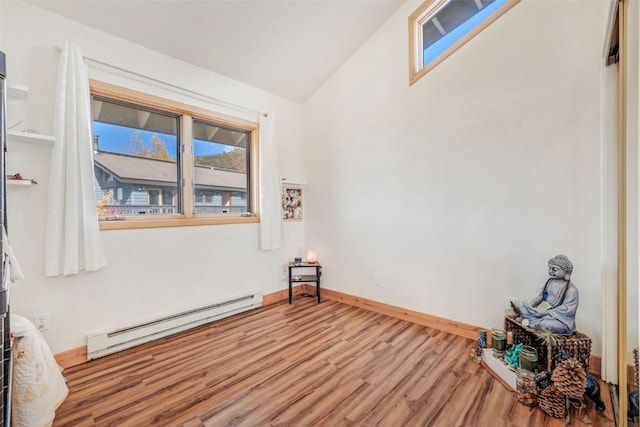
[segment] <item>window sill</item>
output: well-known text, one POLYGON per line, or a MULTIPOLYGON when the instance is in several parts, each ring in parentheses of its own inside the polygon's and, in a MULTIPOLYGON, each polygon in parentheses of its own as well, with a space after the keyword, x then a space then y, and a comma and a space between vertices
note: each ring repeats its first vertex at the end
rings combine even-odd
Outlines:
POLYGON ((217 216, 215 217, 196 217, 192 218, 174 217, 148 218, 137 218, 127 217, 121 220, 112 220, 100 219, 99 224, 100 230, 117 230, 130 229, 153 228, 192 226, 231 224, 254 223, 259 223, 261 219, 257 216, 246 217, 238 216, 217 216))

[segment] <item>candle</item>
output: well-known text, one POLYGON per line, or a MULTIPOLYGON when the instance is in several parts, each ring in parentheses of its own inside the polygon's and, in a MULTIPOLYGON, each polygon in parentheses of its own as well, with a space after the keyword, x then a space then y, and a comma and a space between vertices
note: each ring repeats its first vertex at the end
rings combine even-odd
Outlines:
POLYGON ((506 348, 506 334, 504 330, 496 328, 492 328, 492 343, 493 353, 494 357, 500 358, 504 357, 504 352, 506 348))
POLYGON ((534 373, 537 371, 537 367, 538 359, 537 351, 535 348, 528 346, 524 346, 520 352, 519 358, 520 368, 528 371, 534 373))
POLYGON ((485 330, 484 329, 480 329, 478 332, 478 347, 481 348, 486 348, 487 346, 487 334, 485 330))
POLYGON ((317 261, 317 254, 314 250, 308 249, 307 252, 307 262, 312 263, 318 262, 317 261))

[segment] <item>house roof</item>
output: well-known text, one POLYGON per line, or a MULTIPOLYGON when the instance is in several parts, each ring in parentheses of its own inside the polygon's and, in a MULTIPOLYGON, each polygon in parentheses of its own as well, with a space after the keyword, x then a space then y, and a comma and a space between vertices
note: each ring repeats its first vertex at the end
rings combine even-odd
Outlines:
MULTIPOLYGON (((113 175, 120 181, 124 183, 147 185, 175 185, 177 174, 176 163, 173 162, 105 152, 94 153, 94 160, 97 166, 113 175)), ((247 174, 233 171, 207 167, 195 166, 194 171, 194 180, 195 186, 222 190, 247 191, 247 174)))

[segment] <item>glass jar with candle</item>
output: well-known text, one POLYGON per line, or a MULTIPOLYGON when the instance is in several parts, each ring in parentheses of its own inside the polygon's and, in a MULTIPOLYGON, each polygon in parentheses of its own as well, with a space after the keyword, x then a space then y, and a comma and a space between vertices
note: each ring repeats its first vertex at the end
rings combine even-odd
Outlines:
POLYGON ((535 348, 528 346, 524 346, 521 350, 519 356, 519 364, 521 369, 528 371, 532 373, 536 373, 537 371, 538 356, 537 351, 535 348))
POLYGON ((481 328, 478 332, 478 347, 483 349, 487 347, 487 335, 486 330, 482 329, 481 328))
POLYGON ((518 401, 528 406, 535 406, 537 402, 537 395, 538 393, 535 378, 535 374, 529 371, 521 369, 517 369, 516 380, 516 392, 518 401))
POLYGON ((491 332, 492 344, 493 352, 493 356, 497 358, 504 358, 505 351, 506 347, 506 332, 502 329, 497 328, 493 328, 491 332))

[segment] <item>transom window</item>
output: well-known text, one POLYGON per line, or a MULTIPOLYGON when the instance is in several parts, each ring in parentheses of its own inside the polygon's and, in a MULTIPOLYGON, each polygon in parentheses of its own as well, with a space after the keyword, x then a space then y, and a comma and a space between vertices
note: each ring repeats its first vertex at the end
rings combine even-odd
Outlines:
POLYGON ((240 119, 236 120, 182 104, 98 82, 91 81, 92 102, 96 207, 100 216, 102 229, 240 222, 257 222, 256 189, 257 166, 253 160, 257 152, 257 124, 240 119))
POLYGON ((516 4, 520 0, 427 0, 409 17, 410 44, 410 85, 437 65, 516 4))

